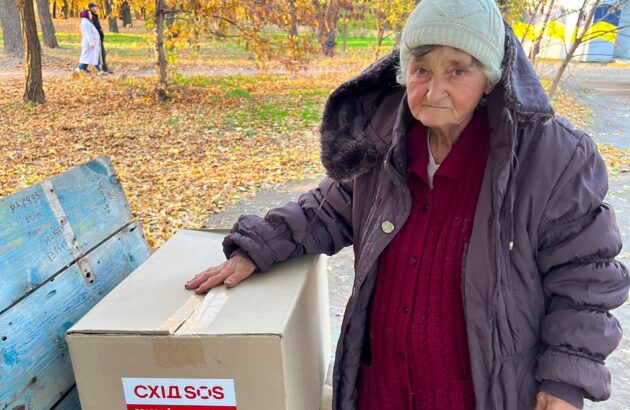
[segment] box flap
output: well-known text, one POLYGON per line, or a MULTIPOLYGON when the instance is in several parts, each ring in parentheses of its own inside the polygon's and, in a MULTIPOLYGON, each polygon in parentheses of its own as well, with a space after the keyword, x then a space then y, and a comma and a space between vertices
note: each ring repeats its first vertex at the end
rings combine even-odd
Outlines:
POLYGON ((196 295, 184 288, 184 283, 194 275, 225 260, 221 244, 225 234, 205 231, 183 230, 176 234, 70 329, 68 333, 145 334, 204 335, 249 334, 273 334, 282 335, 294 306, 304 284, 315 257, 302 257, 276 266, 267 273, 255 274, 233 289, 228 290, 222 286, 214 289, 205 296, 196 295))

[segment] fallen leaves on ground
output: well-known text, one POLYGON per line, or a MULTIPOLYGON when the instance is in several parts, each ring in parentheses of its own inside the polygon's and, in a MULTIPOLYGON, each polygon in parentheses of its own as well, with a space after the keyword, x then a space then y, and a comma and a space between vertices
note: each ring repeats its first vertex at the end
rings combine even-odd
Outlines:
POLYGON ((117 79, 79 75, 64 79, 47 79, 45 86, 47 103, 41 107, 21 104, 22 84, 16 80, 0 80, 0 113, 2 120, 0 131, 0 196, 8 195, 101 155, 110 156, 121 179, 135 215, 140 219, 150 244, 156 248, 181 227, 199 227, 210 213, 217 212, 253 193, 260 186, 321 175, 317 127, 325 98, 340 80, 340 74, 303 77, 284 76, 192 78, 171 87, 171 100, 166 103, 157 103, 152 95, 152 79, 117 79))
MULTIPOLYGON (((352 66, 348 70, 305 76, 284 75, 192 77, 176 76, 170 89, 171 100, 161 104, 153 98, 153 79, 128 77, 112 78, 78 75, 61 78, 46 78, 45 85, 47 103, 41 107, 21 104, 22 82, 14 79, 0 80, 0 158, 0 196, 8 195, 101 155, 110 156, 123 183, 134 213, 141 222, 151 247, 158 247, 181 227, 199 227, 210 213, 217 212, 251 195, 257 188, 322 175, 317 128, 326 98, 334 88, 358 72, 352 66)), ((557 113, 567 116, 580 127, 584 127, 590 117, 589 111, 568 94, 561 94, 555 102, 557 113)), ((628 170, 629 151, 603 145, 599 148, 612 174, 628 170)))
MULTIPOLYGON (((589 127, 592 121, 593 113, 591 109, 576 99, 574 95, 568 92, 561 90, 559 90, 556 95, 551 101, 554 109, 557 114, 566 118, 578 129, 585 129, 589 127)), ((542 81, 543 86, 547 91, 551 85, 551 81, 544 79, 542 81)))
POLYGON ((598 149, 600 153, 605 160, 609 176, 615 176, 622 172, 625 173, 630 172, 630 149, 623 149, 617 148, 609 144, 598 144, 598 149))

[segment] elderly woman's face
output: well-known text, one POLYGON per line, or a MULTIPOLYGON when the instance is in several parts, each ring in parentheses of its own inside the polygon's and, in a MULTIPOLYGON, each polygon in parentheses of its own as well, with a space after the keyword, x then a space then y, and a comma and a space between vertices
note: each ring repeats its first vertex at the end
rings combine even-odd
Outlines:
POLYGON ((412 59, 408 65, 407 80, 407 98, 410 109, 414 117, 427 127, 441 129, 458 128, 467 124, 485 91, 487 94, 492 90, 486 87, 486 78, 481 68, 474 63, 470 55, 457 49, 445 46, 441 46, 421 57, 412 59))

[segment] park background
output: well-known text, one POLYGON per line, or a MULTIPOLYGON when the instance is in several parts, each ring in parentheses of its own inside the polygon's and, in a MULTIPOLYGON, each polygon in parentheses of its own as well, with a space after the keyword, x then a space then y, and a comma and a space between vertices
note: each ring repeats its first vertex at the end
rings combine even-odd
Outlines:
MULTIPOLYGON (((111 157, 151 246, 157 247, 182 227, 199 226, 208 216, 250 196, 257 188, 324 175, 319 162, 318 126, 326 98, 334 88, 395 48, 402 26, 415 1, 320 0, 308 1, 230 1, 193 0, 187 3, 134 0, 124 3, 101 0, 101 24, 104 28, 108 67, 116 73, 108 78, 73 74, 80 52, 79 11, 87 6, 87 0, 36 0, 37 24, 40 29, 44 104, 23 104, 25 71, 32 70, 19 51, 27 47, 8 40, 10 29, 0 14, 4 34, 0 45, 0 155, 0 195, 7 195, 103 154, 111 157), (165 60, 161 63, 156 44, 161 36, 165 60), (159 79, 160 63, 165 65, 164 81, 159 79), (163 18, 161 32, 155 24, 163 18)), ((589 47, 596 50, 591 58, 601 61, 602 44, 611 46, 608 65, 623 65, 630 7, 626 1, 542 1, 504 1, 501 7, 528 50, 536 46, 540 52, 529 57, 544 76, 547 89, 556 88, 555 78, 564 64, 588 59, 589 47), (571 56, 567 56, 577 35, 584 35, 571 56), (564 36, 563 47, 559 47, 558 32, 564 36)), ((558 89, 553 97, 555 109, 580 128, 588 126, 592 119, 589 107, 578 102, 571 93, 558 89)), ((600 147, 612 174, 626 169, 630 157, 629 152, 604 143, 600 147)), ((5 17, 13 0, 0 0, 5 17)))
MULTIPOLYGON (((195 0, 184 2, 129 0, 126 13, 118 0, 99 0, 108 64, 114 75, 100 76, 74 73, 80 51, 79 11, 87 6, 87 0, 0 0, 0 159, 0 199, 104 154, 110 157, 151 248, 157 249, 179 229, 209 226, 228 228, 240 213, 263 213, 270 207, 295 198, 325 174, 320 164, 318 128, 326 98, 335 88, 393 50, 414 1, 325 0, 231 1, 195 0), (37 30, 37 48, 21 38, 24 29, 37 30), (33 13, 28 20, 29 4, 33 13)), ((550 94, 555 110, 592 135, 608 167, 611 185, 607 200, 614 204, 625 241, 630 233, 630 134, 630 70, 629 57, 630 3, 626 0, 508 0, 499 2, 506 19, 510 22, 550 94)), ((329 262, 333 348, 352 281, 352 254, 346 250, 329 262)), ((626 337, 611 364, 615 376, 612 401, 593 408, 612 409, 630 403, 629 381, 630 343, 626 337)), ((630 310, 626 304, 616 315, 628 323, 630 310)), ((619 258, 627 263, 630 259, 626 246, 619 258)))

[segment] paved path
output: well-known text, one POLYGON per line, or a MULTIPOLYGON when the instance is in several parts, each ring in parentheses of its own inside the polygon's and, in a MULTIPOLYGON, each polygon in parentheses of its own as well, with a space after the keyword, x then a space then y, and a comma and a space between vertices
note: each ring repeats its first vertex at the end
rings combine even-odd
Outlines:
POLYGON ((626 149, 630 148, 630 97, 630 68, 608 67, 589 64, 573 66, 566 76, 563 84, 564 88, 574 93, 578 99, 590 107, 594 113, 594 120, 590 130, 593 137, 598 142, 602 142, 626 149))
MULTIPOLYGON (((594 110, 594 123, 589 132, 599 141, 609 143, 621 148, 630 148, 630 69, 608 69, 603 77, 601 72, 590 66, 585 69, 574 69, 569 80, 579 83, 580 87, 573 87, 574 92, 594 110), (613 77, 614 81, 605 81, 613 77), (616 108, 610 109, 611 104, 616 108)), ((316 179, 261 189, 251 201, 244 202, 222 213, 210 216, 206 223, 207 227, 230 228, 240 214, 254 214, 263 215, 270 209, 296 199, 303 192, 317 185, 316 179)), ((630 305, 626 304, 613 313, 628 330, 619 347, 606 363, 613 374, 613 393, 611 399, 603 403, 596 404, 586 401, 585 410, 630 410, 630 305)), ((339 334, 340 326, 346 302, 351 292, 353 273, 353 257, 351 247, 328 259, 331 311, 332 339, 333 353, 339 334)), ((630 244, 630 173, 623 173, 611 179, 609 193, 607 199, 615 208, 625 244, 630 244)), ((630 254, 627 246, 620 257, 630 267, 630 254)))

